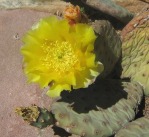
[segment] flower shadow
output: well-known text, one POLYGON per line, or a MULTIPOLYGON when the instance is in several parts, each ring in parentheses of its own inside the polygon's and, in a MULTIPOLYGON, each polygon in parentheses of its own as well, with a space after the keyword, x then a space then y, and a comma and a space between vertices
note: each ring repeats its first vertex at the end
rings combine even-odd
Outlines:
POLYGON ((61 137, 68 137, 72 135, 73 134, 71 134, 67 132, 63 129, 59 127, 55 126, 52 127, 52 128, 54 132, 54 135, 59 135, 61 137))
POLYGON ((63 91, 61 94, 61 99, 58 100, 58 102, 66 102, 73 105, 72 106, 73 110, 77 112, 78 113, 87 113, 92 110, 105 109, 106 109, 117 103, 120 99, 125 98, 126 100, 127 96, 127 92, 123 90, 122 82, 119 80, 108 80, 97 79, 94 83, 87 88, 76 89, 71 91, 70 93, 67 91, 63 91))

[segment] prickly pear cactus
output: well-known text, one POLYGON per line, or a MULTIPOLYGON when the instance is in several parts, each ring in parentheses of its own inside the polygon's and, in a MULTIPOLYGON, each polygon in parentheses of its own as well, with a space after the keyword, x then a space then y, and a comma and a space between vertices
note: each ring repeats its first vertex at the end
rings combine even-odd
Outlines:
POLYGON ((145 95, 149 96, 149 19, 148 14, 149 16, 149 11, 148 9, 136 17, 126 26, 122 33, 123 40, 122 49, 122 71, 121 78, 129 78, 133 81, 137 81, 141 83, 144 87, 145 93, 145 95))
POLYGON ((104 67, 104 71, 103 72, 100 76, 101 77, 106 77, 112 71, 121 55, 121 47, 122 43, 120 38, 116 32, 115 30, 110 23, 110 22, 103 20, 96 20, 91 24, 95 31, 97 35, 97 38, 95 42, 94 48, 96 56, 96 60, 97 60, 103 63, 104 67))
MULTIPOLYGON (((122 135, 128 136, 132 137, 137 135, 144 136, 148 135, 149 120, 145 117, 139 119, 129 124, 129 121, 132 121, 135 117, 138 111, 138 106, 142 99, 144 89, 145 91, 145 95, 149 95, 149 79, 148 81, 149 74, 148 69, 149 71, 149 44, 148 35, 149 31, 148 16, 148 10, 147 10, 141 14, 128 24, 122 32, 123 46, 120 38, 114 29, 108 21, 97 20, 91 24, 95 31, 98 37, 95 42, 95 47, 96 59, 104 64, 104 72, 96 80, 92 85, 85 89, 81 89, 73 90, 71 93, 63 91, 61 95, 61 99, 59 99, 51 105, 50 112, 46 109, 35 106, 27 107, 20 107, 16 109, 16 113, 21 116, 26 121, 31 125, 40 128, 44 128, 52 124, 53 126, 56 121, 56 125, 63 128, 67 131, 71 133, 86 137, 107 137, 115 134, 116 132, 116 137, 122 137, 122 135), (130 78, 132 82, 126 82, 119 80, 105 80, 100 78, 106 78, 112 71, 115 67, 117 69, 116 63, 121 58, 121 51, 122 53, 122 70, 121 79, 130 78), (141 85, 145 88, 143 89, 141 85)), ((81 0, 95 9, 97 5, 101 11, 102 6, 110 7, 113 11, 115 7, 119 13, 125 13, 119 15, 114 13, 114 17, 126 23, 132 18, 132 14, 122 9, 111 1, 105 0, 107 1, 101 0, 102 5, 100 6, 98 0, 86 0, 88 1, 81 0), (98 5, 94 4, 98 1, 98 5)), ((27 2, 33 2, 33 4, 27 7, 38 9, 39 8, 45 9, 49 3, 38 7, 39 1, 37 1, 38 5, 34 0, 27 0, 27 2)), ((146 109, 145 113, 148 113, 148 110, 146 109)), ((107 13, 111 10, 106 10, 107 13)), ((24 1, 26 5, 26 1, 22 0, 24 1)), ((3 8, 8 8, 4 6, 3 8)), ((12 8, 16 8, 15 6, 12 8)), ((43 1, 46 2, 47 0, 43 1)))
POLYGON ((33 105, 29 107, 20 107, 16 108, 15 112, 19 115, 22 116, 22 117, 24 120, 25 121, 31 125, 39 128, 44 128, 52 124, 54 124, 54 119, 52 113, 50 113, 47 109, 38 107, 39 106, 33 105))
POLYGON ((68 94, 66 94, 62 95, 62 99, 52 104, 52 108, 51 109, 57 121, 57 126, 64 128, 68 132, 82 136, 89 137, 101 137, 105 136, 107 137, 114 134, 116 132, 123 126, 131 120, 134 119, 138 105, 139 105, 142 98, 143 92, 142 88, 138 83, 134 83, 122 82, 114 80, 101 80, 92 85, 87 89, 80 89, 80 91, 77 90, 68 94), (98 109, 94 110, 92 109, 96 106, 96 104, 98 109), (75 104, 71 104, 73 101, 74 103, 75 104), (79 103, 76 105, 75 103, 79 103), (83 106, 81 105, 84 104, 83 106))
POLYGON ((143 117, 141 118, 140 118, 134 121, 127 124, 125 125, 127 126, 125 126, 116 133, 115 137, 148 137, 149 135, 149 119, 144 117, 143 117))

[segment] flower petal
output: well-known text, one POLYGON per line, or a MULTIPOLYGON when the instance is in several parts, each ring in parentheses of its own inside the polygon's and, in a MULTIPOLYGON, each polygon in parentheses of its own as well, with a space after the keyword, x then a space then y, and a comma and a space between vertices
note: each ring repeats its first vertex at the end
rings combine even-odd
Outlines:
POLYGON ((95 54, 89 53, 87 53, 86 58, 86 65, 89 67, 95 67, 95 54))
POLYGON ((96 38, 95 34, 92 28, 90 27, 86 24, 83 24, 79 23, 81 24, 76 24, 75 26, 75 30, 76 36, 75 34, 76 38, 76 41, 78 41, 82 43, 82 46, 86 46, 91 43, 95 43, 94 42, 96 38))
POLYGON ((75 72, 67 72, 65 75, 64 73, 62 77, 61 74, 58 78, 57 76, 57 79, 54 80, 58 83, 65 84, 66 83, 72 85, 76 85, 76 79, 74 73, 75 72))
POLYGON ((55 17, 42 18, 28 33, 27 33, 23 39, 24 45, 21 49, 21 53, 23 54, 24 58, 23 57, 24 62, 25 70, 24 68, 25 73, 28 77, 28 82, 35 82, 39 84, 43 88, 47 86, 52 82, 53 84, 47 94, 53 97, 59 96, 63 90, 71 90, 71 87, 76 88, 84 88, 91 84, 96 77, 102 72, 103 68, 102 63, 98 64, 95 61, 94 46, 94 42, 96 38, 93 28, 86 24, 81 24, 69 25, 68 21, 63 19, 59 19, 55 17))
POLYGON ((48 90, 46 94, 51 97, 56 97, 60 96, 60 93, 64 90, 71 90, 71 86, 67 84, 59 85, 61 84, 56 84, 54 85, 48 90))

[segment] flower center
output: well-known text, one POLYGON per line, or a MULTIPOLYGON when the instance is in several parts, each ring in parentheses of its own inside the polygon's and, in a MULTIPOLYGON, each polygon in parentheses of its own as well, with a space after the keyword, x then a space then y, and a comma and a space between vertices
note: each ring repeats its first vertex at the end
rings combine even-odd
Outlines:
POLYGON ((53 42, 49 42, 46 40, 43 45, 42 47, 45 54, 45 56, 41 58, 42 62, 43 65, 50 69, 54 70, 59 73, 65 72, 69 71, 69 70, 74 68, 74 66, 78 61, 77 55, 76 55, 72 46, 69 42, 61 42, 57 41, 53 42))

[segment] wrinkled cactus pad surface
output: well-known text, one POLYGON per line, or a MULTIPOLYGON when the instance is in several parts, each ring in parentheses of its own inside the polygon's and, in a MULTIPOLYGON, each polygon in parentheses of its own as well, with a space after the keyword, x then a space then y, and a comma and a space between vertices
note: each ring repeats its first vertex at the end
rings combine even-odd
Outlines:
POLYGON ((135 19, 130 22, 122 32, 123 41, 122 48, 122 73, 121 78, 129 78, 133 81, 137 81, 141 83, 144 87, 145 91, 145 95, 149 95, 149 19, 148 14, 149 16, 149 10, 146 10, 135 18, 135 19))
POLYGON ((55 117, 57 126, 59 126, 63 128, 68 132, 82 136, 89 137, 95 137, 110 136, 117 132, 120 128, 130 121, 134 119, 137 112, 137 108, 141 101, 143 93, 143 90, 141 86, 137 83, 121 82, 122 81, 112 80, 101 80, 97 81, 87 89, 74 90, 73 92, 69 93, 67 92, 62 94, 62 98, 56 102, 52 104, 52 106, 51 110, 55 117))
POLYGON ((121 56, 121 49, 122 43, 120 38, 116 32, 116 31, 110 23, 110 22, 103 20, 95 20, 95 21, 91 23, 91 25, 94 29, 95 32, 97 36, 97 38, 94 45, 94 49, 96 56, 96 60, 102 62, 104 66, 104 70, 101 74, 100 77, 105 77, 109 75, 112 71, 114 69, 115 65, 121 56))
POLYGON ((140 118, 134 121, 127 124, 121 129, 116 133, 115 137, 127 137, 125 136, 130 137, 148 137, 149 135, 149 119, 144 117, 142 118, 140 118))

